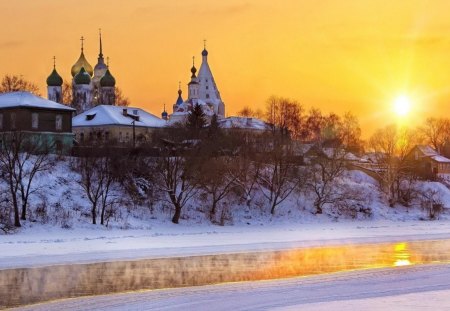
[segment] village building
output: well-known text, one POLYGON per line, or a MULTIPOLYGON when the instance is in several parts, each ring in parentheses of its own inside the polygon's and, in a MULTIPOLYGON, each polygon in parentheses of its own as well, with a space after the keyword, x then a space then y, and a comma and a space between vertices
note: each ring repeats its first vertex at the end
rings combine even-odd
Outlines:
POLYGON ((28 92, 13 92, 0 95, 0 133, 4 134, 21 133, 28 139, 32 140, 35 145, 46 146, 50 152, 69 154, 73 145, 72 122, 72 115, 75 110, 69 107, 40 97, 28 92))
POLYGON ((81 145, 90 145, 94 144, 99 145, 104 144, 120 146, 138 146, 144 143, 152 141, 154 133, 167 125, 167 122, 140 108, 105 105, 99 105, 78 115, 73 118, 73 131, 75 135, 76 142, 81 145))
POLYGON ((450 159, 447 158, 441 155, 435 150, 429 146, 417 145, 410 151, 406 157, 406 160, 414 173, 421 177, 429 179, 433 179, 437 177, 443 177, 450 174, 450 159))

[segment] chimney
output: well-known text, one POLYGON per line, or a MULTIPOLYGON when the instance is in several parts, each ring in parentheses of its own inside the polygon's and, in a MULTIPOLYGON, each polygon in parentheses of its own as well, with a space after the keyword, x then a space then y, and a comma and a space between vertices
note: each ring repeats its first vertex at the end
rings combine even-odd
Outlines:
POLYGON ((127 110, 127 108, 123 108, 123 115, 126 116, 128 115, 127 110))

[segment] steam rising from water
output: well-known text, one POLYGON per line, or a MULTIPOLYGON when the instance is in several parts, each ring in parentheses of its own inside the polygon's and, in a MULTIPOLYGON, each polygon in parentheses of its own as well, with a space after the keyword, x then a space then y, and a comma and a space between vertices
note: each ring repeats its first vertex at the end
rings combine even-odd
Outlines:
POLYGON ((171 258, 164 258, 84 264, 60 265, 41 267, 0 270, 0 308, 40 302, 54 299, 147 289, 201 285, 225 282, 247 281, 291 277, 358 269, 377 268, 436 262, 450 262, 450 240, 422 241, 417 242, 358 245, 351 245, 257 252, 209 255, 171 258))

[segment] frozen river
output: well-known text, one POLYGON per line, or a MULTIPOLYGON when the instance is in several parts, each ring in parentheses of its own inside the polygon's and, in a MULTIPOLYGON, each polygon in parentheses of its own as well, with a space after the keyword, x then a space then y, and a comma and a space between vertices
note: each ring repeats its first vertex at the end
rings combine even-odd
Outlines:
MULTIPOLYGON (((182 299, 187 299, 192 302, 189 293, 201 293, 201 300, 210 301, 208 288, 214 291, 229 288, 233 294, 228 297, 238 303, 243 302, 241 294, 235 292, 234 288, 255 288, 261 290, 275 291, 273 297, 277 297, 279 292, 285 293, 286 297, 282 299, 290 304, 279 303, 279 299, 267 301, 267 307, 286 306, 305 302, 321 302, 313 299, 314 295, 308 292, 308 287, 300 285, 311 280, 322 280, 328 277, 330 281, 346 283, 349 278, 363 281, 353 284, 359 291, 353 299, 366 297, 370 291, 358 286, 370 286, 372 276, 380 278, 376 288, 380 297, 384 275, 389 276, 384 287, 386 295, 394 293, 402 294, 419 291, 419 288, 441 290, 448 290, 448 282, 437 276, 449 273, 450 251, 450 240, 436 240, 410 241, 382 243, 366 243, 317 247, 229 253, 180 257, 152 258, 135 260, 53 265, 0 270, 0 306, 10 306, 40 302, 49 300, 90 295, 98 295, 131 291, 184 287, 233 282, 247 282, 238 284, 212 287, 201 287, 190 289, 151 291, 144 294, 143 298, 167 292, 168 301, 160 305, 173 306, 179 303, 176 301, 170 302, 171 293, 180 293, 181 305, 188 303, 182 299), (431 282, 425 287, 419 287, 427 283, 416 282, 406 291, 402 291, 401 284, 392 283, 394 279, 412 273, 404 282, 418 280, 423 273, 427 275, 435 273, 435 278, 423 277, 431 282), (342 277, 331 272, 365 270, 356 274, 356 278, 350 274, 342 277), (285 281, 265 282, 252 282, 259 280, 281 279, 282 278, 294 278, 285 281), (296 277, 323 274, 317 279, 297 278, 296 277), (298 297, 293 293, 298 286, 298 297)), ((102 308, 97 306, 97 301, 107 304, 109 300, 116 301, 118 309, 128 310, 127 295, 132 299, 136 294, 121 295, 80 299, 88 304, 93 300, 94 306, 82 309, 102 308)), ((347 293, 343 292, 337 296, 345 297, 347 293)), ((320 287, 327 288, 328 281, 320 287)), ((250 298, 248 305, 256 302, 250 298)), ((71 303, 70 299, 59 303, 71 303)), ((193 309, 198 310, 199 305, 194 305, 193 309)), ((217 303, 225 299, 219 297, 217 303)), ((104 308, 113 309, 114 305, 104 308)))
POLYGON ((277 310, 289 311, 300 310, 305 311, 352 310, 418 310, 425 311, 450 310, 450 265, 444 264, 436 265, 418 265, 335 273, 306 277, 299 277, 281 280, 258 281, 241 283, 229 283, 217 285, 147 291, 62 300, 23 308, 22 310, 109 310, 113 311, 126 310, 224 310, 277 310))

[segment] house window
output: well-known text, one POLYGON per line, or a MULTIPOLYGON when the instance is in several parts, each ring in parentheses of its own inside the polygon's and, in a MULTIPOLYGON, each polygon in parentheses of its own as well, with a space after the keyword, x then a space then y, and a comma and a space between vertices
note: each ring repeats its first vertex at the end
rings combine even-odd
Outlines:
POLYGON ((3 129, 3 114, 0 114, 0 129, 3 129))
POLYGON ((125 138, 125 142, 128 142, 129 140, 129 134, 127 131, 125 138))
POLYGON ((38 129, 39 123, 39 114, 37 113, 33 113, 31 114, 32 120, 32 129, 38 129))
POLYGON ((107 130, 105 133, 105 141, 108 141, 109 139, 109 133, 107 130))
POLYGON ((56 115, 56 121, 55 119, 56 126, 56 130, 62 130, 62 115, 56 115))
POLYGON ((84 133, 80 133, 80 141, 83 142, 84 140, 84 133))
POLYGON ((122 132, 119 132, 119 142, 122 143, 123 141, 123 139, 122 132))
POLYGON ((14 113, 11 113, 10 117, 11 119, 11 129, 16 129, 16 113, 12 112, 14 113))

